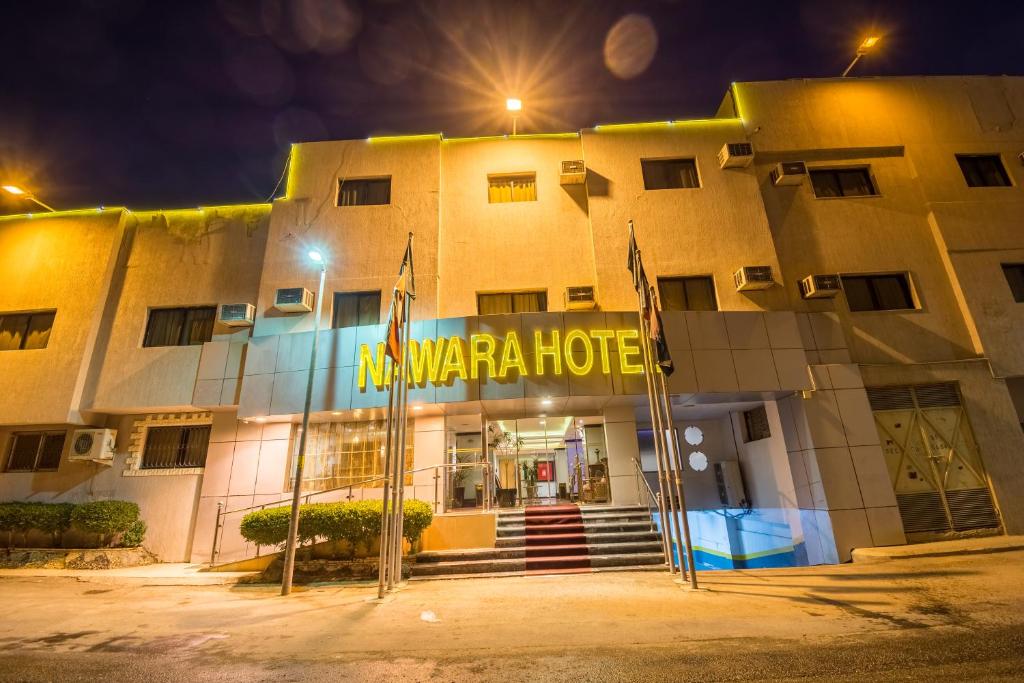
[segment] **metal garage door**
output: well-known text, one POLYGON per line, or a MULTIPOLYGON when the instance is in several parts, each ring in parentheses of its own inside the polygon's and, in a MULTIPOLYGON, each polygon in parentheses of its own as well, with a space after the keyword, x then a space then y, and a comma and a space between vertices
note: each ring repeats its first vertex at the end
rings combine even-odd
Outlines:
POLYGON ((993 502, 981 458, 955 382, 907 386, 872 387, 867 390, 906 533, 935 532, 998 527, 1000 523, 993 502))

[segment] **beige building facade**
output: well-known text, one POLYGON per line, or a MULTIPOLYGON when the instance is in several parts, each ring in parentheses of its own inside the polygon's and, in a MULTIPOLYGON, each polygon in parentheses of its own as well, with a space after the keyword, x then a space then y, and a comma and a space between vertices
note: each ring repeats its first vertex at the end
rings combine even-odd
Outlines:
POLYGON ((675 372, 668 378, 699 565, 770 566, 845 562, 854 548, 978 533, 1021 533, 1024 528, 1024 345, 1024 165, 1024 79, 1007 77, 800 80, 733 84, 714 119, 602 126, 569 133, 464 139, 430 135, 297 144, 292 148, 286 194, 271 204, 176 211, 89 210, 0 218, 0 266, 9 284, 0 294, 0 500, 135 499, 150 527, 147 544, 166 561, 231 561, 255 555, 237 531, 246 510, 287 500, 311 353, 318 271, 306 256, 311 248, 323 252, 327 265, 304 486, 314 502, 379 497, 385 393, 379 345, 408 232, 414 234, 415 287, 407 495, 432 503, 439 518, 426 546, 474 545, 498 508, 563 500, 621 505, 643 503, 647 479, 657 488, 647 397, 639 356, 636 296, 626 267, 629 220, 659 293, 675 372), (108 429, 115 446, 98 457, 75 455, 76 432, 108 429))

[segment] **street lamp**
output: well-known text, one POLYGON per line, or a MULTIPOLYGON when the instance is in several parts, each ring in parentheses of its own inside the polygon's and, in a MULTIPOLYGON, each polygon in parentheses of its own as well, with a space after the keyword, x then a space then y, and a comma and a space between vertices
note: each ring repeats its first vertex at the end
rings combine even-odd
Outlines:
POLYGON ((281 595, 286 597, 291 591, 298 531, 301 492, 307 441, 316 357, 326 270, 326 263, 320 250, 312 249, 307 254, 310 261, 319 266, 320 273, 308 374, 302 425, 296 461, 292 506, 285 551, 284 565, 282 578, 281 595))
POLYGON ((880 36, 870 36, 865 38, 858 47, 854 58, 842 74, 842 77, 846 77, 861 57, 873 49, 880 40, 880 36))
POLYGON ((517 133, 517 120, 519 112, 522 110, 522 101, 518 98, 508 98, 506 101, 506 108, 512 115, 512 134, 514 137, 517 133))
POLYGON ((39 200, 32 194, 18 186, 9 184, 5 184, 0 186, 4 191, 13 196, 31 201, 49 211, 54 212, 57 210, 39 200))

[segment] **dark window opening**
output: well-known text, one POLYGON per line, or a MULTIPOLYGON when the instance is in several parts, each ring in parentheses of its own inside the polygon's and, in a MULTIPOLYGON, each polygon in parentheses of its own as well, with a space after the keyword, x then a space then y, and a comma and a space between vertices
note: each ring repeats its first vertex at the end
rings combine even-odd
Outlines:
POLYGON ((850 169, 813 169, 809 171, 815 196, 819 198, 869 196, 874 196, 878 194, 867 168, 852 168, 850 169))
POLYGON ((216 314, 216 306, 202 307, 151 309, 143 343, 144 347, 181 346, 198 345, 211 341, 216 314))
POLYGON ((368 291, 366 292, 355 292, 335 293, 332 323, 332 328, 341 328, 380 324, 381 291, 368 291))
POLYGON ((391 176, 360 179, 339 179, 338 206, 384 205, 390 204, 391 184, 391 176))
POLYGON ((712 311, 717 310, 717 304, 712 276, 689 277, 658 278, 658 285, 662 310, 670 311, 712 311))
POLYGON ((955 155, 968 187, 1003 187, 1012 185, 999 155, 993 154, 991 155, 955 155))
POLYGON ((148 427, 142 460, 140 469, 199 468, 205 465, 211 429, 209 425, 194 426, 148 427))
POLYGON ((9 314, 0 315, 0 351, 42 349, 47 347, 55 316, 55 311, 9 314))
POLYGON ((1024 264, 1003 264, 1002 267, 1005 276, 1015 301, 1019 303, 1024 303, 1024 264))
POLYGON ((33 433, 13 433, 6 471, 11 472, 50 471, 58 469, 65 442, 66 432, 37 432, 33 433))
POLYGON ((745 431, 744 438, 745 442, 751 442, 771 437, 771 434, 765 407, 759 406, 743 413, 745 431))
POLYGON ((666 159, 662 160, 642 159, 641 164, 645 190, 700 188, 695 159, 666 159))
POLYGON ((497 293, 478 294, 478 315, 534 312, 547 312, 547 293, 543 291, 534 291, 532 292, 497 293))
POLYGON ((875 275, 842 275, 841 279, 848 306, 850 311, 897 310, 915 308, 913 297, 907 275, 902 273, 875 275))

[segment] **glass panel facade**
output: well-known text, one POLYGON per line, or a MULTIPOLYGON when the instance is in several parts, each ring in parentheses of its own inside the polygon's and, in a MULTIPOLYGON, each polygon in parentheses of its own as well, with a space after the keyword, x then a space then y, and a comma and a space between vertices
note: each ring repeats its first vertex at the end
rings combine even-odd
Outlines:
MULTIPOLYGON (((385 421, 379 421, 314 423, 309 425, 306 456, 303 472, 303 490, 310 492, 355 485, 367 488, 381 488, 383 480, 368 481, 383 474, 386 433, 385 421)), ((301 426, 296 426, 293 431, 287 473, 286 490, 291 491, 293 487, 301 426)), ((405 470, 412 469, 414 460, 413 445, 414 428, 411 420, 406 429, 406 445, 405 470)), ((411 476, 407 475, 406 483, 411 483, 411 476)))

